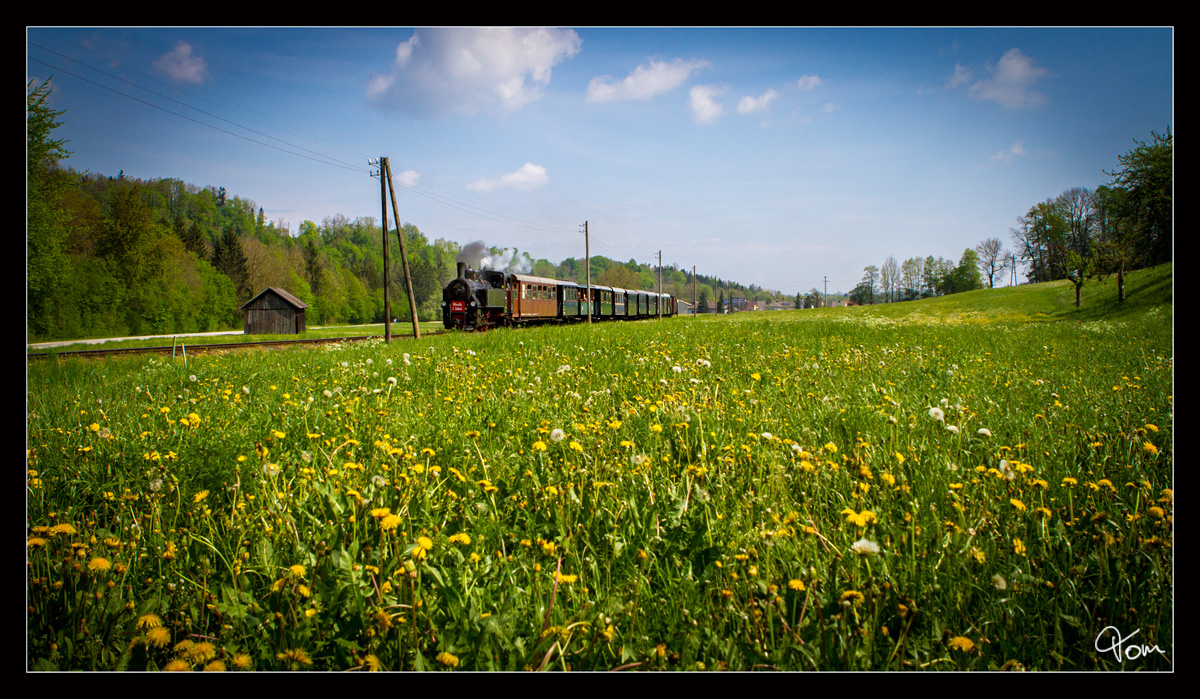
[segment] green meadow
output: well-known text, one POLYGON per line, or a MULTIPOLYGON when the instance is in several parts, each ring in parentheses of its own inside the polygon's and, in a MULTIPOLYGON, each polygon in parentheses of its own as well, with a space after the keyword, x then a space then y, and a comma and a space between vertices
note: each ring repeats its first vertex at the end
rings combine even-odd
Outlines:
POLYGON ((48 359, 27 364, 26 584, 28 670, 754 671, 1173 670, 1173 274, 1170 265, 1130 274, 1125 303, 1116 303, 1115 279, 1089 282, 1076 309, 1074 286, 1063 282, 981 291, 890 305, 524 329, 181 358, 48 359))

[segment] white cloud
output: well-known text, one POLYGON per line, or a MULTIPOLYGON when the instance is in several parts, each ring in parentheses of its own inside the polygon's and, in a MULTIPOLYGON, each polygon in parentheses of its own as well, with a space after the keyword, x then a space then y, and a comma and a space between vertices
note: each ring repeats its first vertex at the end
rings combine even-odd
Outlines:
POLYGON ((624 100, 646 100, 671 90, 682 84, 695 71, 711 64, 707 61, 698 58, 687 61, 677 58, 669 62, 651 59, 649 65, 640 65, 630 74, 619 82, 613 82, 611 76, 597 76, 590 81, 587 92, 587 101, 600 103, 624 100))
POLYGON ((411 170, 407 170, 400 173, 395 173, 395 177, 396 183, 402 186, 412 187, 416 185, 420 175, 415 171, 411 170))
POLYGON ((207 68, 206 61, 202 58, 192 55, 192 47, 187 42, 179 40, 172 51, 162 56, 154 63, 154 67, 166 73, 175 79, 194 84, 199 84, 204 82, 207 76, 207 68))
POLYGON ((990 160, 997 160, 1007 164, 1011 163, 1015 157, 1025 156, 1025 151, 1023 141, 1017 141, 1009 148, 990 157, 990 160))
POLYGON ((466 186, 469 191, 488 192, 506 189, 513 189, 519 191, 530 191, 544 185, 549 181, 544 167, 527 162, 517 170, 497 178, 483 178, 466 186))
POLYGON ((367 87, 367 99, 380 108, 431 117, 454 113, 471 113, 492 107, 507 112, 514 111, 541 97, 543 87, 549 83, 552 67, 580 51, 581 39, 573 30, 540 28, 443 28, 420 30, 397 46, 394 59, 386 73, 370 76, 367 87))
POLYGON ((797 87, 804 91, 810 91, 822 84, 822 80, 816 75, 810 75, 806 74, 797 80, 797 87))
POLYGON ((770 89, 759 97, 746 96, 741 99, 736 109, 739 114, 747 114, 765 110, 769 105, 773 101, 780 95, 775 89, 770 89))
POLYGON ((959 64, 956 63, 954 73, 947 79, 946 86, 947 89, 952 89, 969 82, 972 74, 971 70, 959 64))
POLYGON ((715 101, 715 97, 724 93, 728 88, 714 85, 702 85, 691 88, 689 99, 689 105, 696 119, 703 123, 712 123, 723 113, 724 109, 722 105, 715 101))
POLYGON ((1039 106, 1045 102, 1044 96, 1030 88, 1034 82, 1049 75, 1049 71, 1036 65, 1032 59, 1026 56, 1016 47, 1006 52, 992 72, 992 78, 974 83, 969 89, 969 93, 974 99, 995 101, 1007 108, 1023 108, 1039 106))

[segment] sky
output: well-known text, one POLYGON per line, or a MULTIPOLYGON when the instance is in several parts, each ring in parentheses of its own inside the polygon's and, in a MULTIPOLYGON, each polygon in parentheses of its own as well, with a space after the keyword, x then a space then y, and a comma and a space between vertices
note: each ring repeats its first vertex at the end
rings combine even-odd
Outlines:
POLYGON ((989 237, 1012 248, 1011 228, 1032 206, 1073 188, 1106 184, 1121 155, 1173 125, 1173 28, 620 28, 362 28, 31 27, 27 29, 27 81, 53 76, 50 106, 66 110, 53 137, 67 139, 74 170, 217 187, 262 207, 267 218, 296 233, 302 221, 382 216, 376 160, 389 159, 401 219, 429 237, 515 249, 554 262, 585 255, 584 222, 593 255, 671 266, 784 293, 849 292, 869 265, 929 256, 957 259, 989 237))

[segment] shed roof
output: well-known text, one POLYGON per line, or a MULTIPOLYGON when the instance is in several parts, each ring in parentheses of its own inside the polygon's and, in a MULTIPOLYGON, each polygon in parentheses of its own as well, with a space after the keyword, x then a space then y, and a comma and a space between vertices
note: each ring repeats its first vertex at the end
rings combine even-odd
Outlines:
POLYGON ((277 287, 269 287, 248 301, 240 308, 244 310, 260 298, 269 292, 272 292, 297 309, 307 308, 307 304, 285 290, 277 287))

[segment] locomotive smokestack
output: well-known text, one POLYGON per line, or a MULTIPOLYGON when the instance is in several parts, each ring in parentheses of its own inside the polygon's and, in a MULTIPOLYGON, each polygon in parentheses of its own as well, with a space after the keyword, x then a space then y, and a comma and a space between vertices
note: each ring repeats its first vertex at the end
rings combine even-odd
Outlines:
POLYGON ((465 279, 465 271, 467 266, 465 262, 459 261, 457 264, 457 275, 459 279, 465 279))

